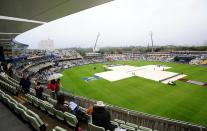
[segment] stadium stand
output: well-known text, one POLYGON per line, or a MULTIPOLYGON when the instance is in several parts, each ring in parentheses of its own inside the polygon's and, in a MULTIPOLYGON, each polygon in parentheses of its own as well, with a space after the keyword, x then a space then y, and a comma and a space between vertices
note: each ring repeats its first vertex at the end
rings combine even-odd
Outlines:
MULTIPOLYGON (((1 72, 0 79, 0 100, 12 110, 16 115, 21 117, 22 120, 28 123, 36 130, 45 130, 62 131, 74 128, 78 122, 77 118, 69 112, 64 112, 54 109, 54 104, 56 106, 57 100, 51 98, 51 91, 46 89, 45 88, 43 95, 43 101, 35 97, 35 91, 32 87, 30 90, 30 94, 24 95, 21 94, 21 88, 20 90, 18 79, 17 80, 8 76, 7 74, 1 72)), ((206 127, 190 123, 179 121, 157 116, 152 115, 140 112, 136 112, 123 108, 118 107, 111 105, 107 105, 107 110, 110 112, 112 121, 110 123, 117 127, 125 129, 128 131, 173 131, 175 130, 180 131, 185 130, 194 131, 207 131, 206 127)), ((81 111, 86 112, 87 105, 93 105, 97 101, 82 97, 73 95, 69 93, 63 92, 66 96, 66 100, 76 100, 79 106, 81 111)), ((73 60, 69 59, 59 58, 61 67, 63 70, 65 65, 71 67, 83 65, 91 63, 98 62, 95 60, 86 60, 78 58, 76 60, 73 56, 73 60)), ((42 62, 46 62, 45 57, 39 57, 37 58, 33 58, 29 60, 30 64, 33 63, 33 65, 26 68, 26 70, 31 71, 32 76, 38 72, 32 70, 37 69, 43 71, 45 70, 44 66, 40 66, 42 62), (39 62, 33 62, 33 60, 39 60, 39 62)), ((105 130, 101 127, 96 126, 90 123, 92 118, 88 115, 90 121, 89 122, 88 131, 103 131, 105 130)), ((17 69, 16 71, 20 73, 22 69, 25 70, 23 65, 23 67, 17 69)), ((97 60, 100 62, 105 62, 103 61, 97 60)))

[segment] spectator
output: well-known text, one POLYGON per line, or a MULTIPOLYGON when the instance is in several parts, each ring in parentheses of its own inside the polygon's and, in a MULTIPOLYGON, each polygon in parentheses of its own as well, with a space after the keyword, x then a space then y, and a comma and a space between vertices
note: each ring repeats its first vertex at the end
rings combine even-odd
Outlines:
POLYGON ((110 130, 110 131, 114 130, 115 127, 112 126, 110 122, 110 114, 105 108, 105 106, 103 102, 101 101, 96 101, 98 102, 94 105, 92 115, 92 123, 97 126, 99 126, 105 128, 105 130, 110 130))
POLYGON ((48 82, 48 90, 49 88, 52 92, 52 98, 55 99, 55 95, 56 85, 56 81, 55 80, 51 80, 49 84, 48 82))
POLYGON ((88 115, 92 115, 93 111, 93 105, 89 105, 89 107, 88 107, 86 112, 88 115))
POLYGON ((61 94, 57 96, 57 103, 54 108, 61 111, 65 112, 69 110, 68 109, 64 104, 65 100, 65 96, 62 94, 61 94))
POLYGON ((76 116, 78 115, 76 114, 78 114, 80 110, 78 104, 73 101, 70 101, 69 103, 69 107, 71 111, 72 114, 76 116))
POLYGON ((57 79, 56 84, 55 92, 56 96, 60 94, 59 93, 61 86, 60 79, 57 79))
POLYGON ((28 76, 29 75, 24 74, 20 81, 20 85, 22 88, 24 92, 24 94, 25 94, 29 93, 31 84, 30 80, 28 76))
POLYGON ((86 131, 88 127, 88 120, 87 116, 83 113, 82 114, 78 119, 78 122, 76 126, 75 131, 86 131))
POLYGON ((39 81, 38 83, 37 81, 36 87, 35 85, 36 96, 37 98, 42 99, 43 86, 42 88, 39 81))

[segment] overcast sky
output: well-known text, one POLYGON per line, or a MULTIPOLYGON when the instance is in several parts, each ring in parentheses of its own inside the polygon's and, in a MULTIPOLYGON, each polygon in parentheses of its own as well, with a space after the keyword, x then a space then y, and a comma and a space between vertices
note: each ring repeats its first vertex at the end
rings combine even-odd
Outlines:
POLYGON ((93 47, 97 35, 99 31, 101 35, 98 41, 98 47, 111 46, 146 46, 150 41, 149 33, 152 31, 155 45, 166 45, 170 44, 179 45, 202 45, 207 42, 207 0, 116 0, 106 4, 91 8, 72 15, 67 16, 31 30, 20 35, 15 39, 18 41, 30 45, 30 48, 38 48, 38 42, 49 38, 54 40, 55 48, 76 47, 93 47))

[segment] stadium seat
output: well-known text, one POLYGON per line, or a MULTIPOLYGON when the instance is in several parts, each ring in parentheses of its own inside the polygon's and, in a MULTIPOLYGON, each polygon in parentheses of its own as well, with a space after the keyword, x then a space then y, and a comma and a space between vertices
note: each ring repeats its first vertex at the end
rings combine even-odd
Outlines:
POLYGON ((131 127, 133 127, 137 130, 138 129, 138 125, 132 123, 126 122, 126 126, 127 125, 131 127))
POLYGON ((35 130, 40 131, 42 131, 40 129, 42 125, 35 119, 36 118, 32 116, 28 116, 28 120, 29 122, 35 130))
POLYGON ((124 124, 126 123, 122 120, 116 119, 114 119, 114 121, 120 124, 124 124))
POLYGON ((24 109, 23 108, 19 108, 19 110, 18 110, 20 114, 24 121, 28 122, 29 121, 28 116, 28 115, 24 109))
POLYGON ((55 115, 53 105, 47 104, 44 105, 46 109, 48 114, 54 116, 55 115))
POLYGON ((32 88, 30 88, 30 94, 33 96, 37 95, 36 94, 35 90, 32 88))
POLYGON ((15 102, 11 100, 10 100, 8 104, 8 105, 10 109, 14 109, 16 102, 15 102))
POLYGON ((64 113, 61 111, 54 109, 54 111, 55 115, 58 120, 64 121, 64 113))
POLYGON ((0 93, 0 100, 3 101, 3 98, 4 94, 2 93, 0 93))
POLYGON ((133 127, 123 124, 121 124, 120 127, 124 129, 126 129, 126 131, 133 131, 137 130, 133 127))
POLYGON ((9 96, 11 95, 5 94, 5 98, 6 97, 10 99, 13 97, 9 96))
POLYGON ((146 131, 152 131, 152 129, 147 127, 139 126, 139 129, 146 131))
POLYGON ((68 130, 61 128, 63 127, 56 126, 55 129, 54 127, 52 131, 66 131, 68 130))
POLYGON ((27 94, 25 95, 29 104, 32 104, 33 103, 32 99, 33 100, 32 96, 29 94, 27 94))
POLYGON ((9 98, 5 98, 7 99, 3 99, 5 100, 5 104, 9 106, 10 99, 9 98))
POLYGON ((78 121, 75 115, 71 114, 67 112, 64 112, 64 117, 67 124, 73 127, 75 127, 78 121))
POLYGON ((47 111, 45 105, 46 104, 48 104, 48 102, 42 100, 39 104, 39 106, 41 110, 46 112, 47 111))
POLYGON ((6 94, 2 96, 3 101, 6 105, 7 103, 7 99, 9 99, 6 95, 6 94))
POLYGON ((114 121, 110 121, 112 125, 119 127, 119 123, 118 123, 114 121))
POLYGON ((24 110, 26 111, 27 109, 25 106, 19 103, 18 106, 24 110))
POLYGON ((32 97, 33 105, 38 108, 39 106, 39 99, 35 97, 32 97))
POLYGON ((52 104, 53 106, 57 104, 57 100, 50 98, 48 98, 48 102, 52 104))
POLYGON ((14 106, 14 110, 17 115, 20 115, 20 110, 23 108, 20 108, 16 103, 14 106))
POLYGON ((86 113, 87 109, 80 106, 79 105, 79 109, 83 112, 86 113))
POLYGON ((38 115, 32 111, 31 110, 27 110, 27 114, 35 118, 40 124, 40 125, 44 125, 44 122, 40 119, 39 115, 38 115))
POLYGON ((51 96, 47 94, 45 94, 47 93, 42 93, 44 99, 47 99, 51 96))
POLYGON ((89 130, 92 131, 104 131, 106 130, 102 127, 97 126, 92 124, 93 123, 89 123, 88 126, 89 126, 89 130))

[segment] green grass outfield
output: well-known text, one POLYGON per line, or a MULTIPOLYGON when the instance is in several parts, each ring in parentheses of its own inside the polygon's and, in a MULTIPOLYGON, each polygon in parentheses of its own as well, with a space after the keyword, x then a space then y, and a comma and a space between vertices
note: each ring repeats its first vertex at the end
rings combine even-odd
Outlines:
MULTIPOLYGON (((63 90, 69 92, 73 93, 76 95, 83 96, 97 100, 101 100, 107 103, 134 110, 139 111, 170 118, 192 122, 207 126, 207 88, 205 87, 194 85, 179 81, 176 81, 177 85, 174 87, 150 80, 138 77, 133 77, 125 79, 119 81, 111 82, 103 79, 86 82, 81 78, 90 77, 95 73, 104 71, 103 64, 90 64, 92 65, 87 65, 76 67, 63 71, 64 76, 62 79, 63 90), (96 70, 92 69, 96 65, 96 70)), ((168 69, 171 71, 186 74, 188 79, 200 81, 207 82, 207 67, 196 66, 183 64, 167 63, 158 62, 138 61, 125 61, 123 62, 111 62, 118 64, 125 64, 129 65, 140 66, 152 64, 162 64, 173 68, 168 69)))

